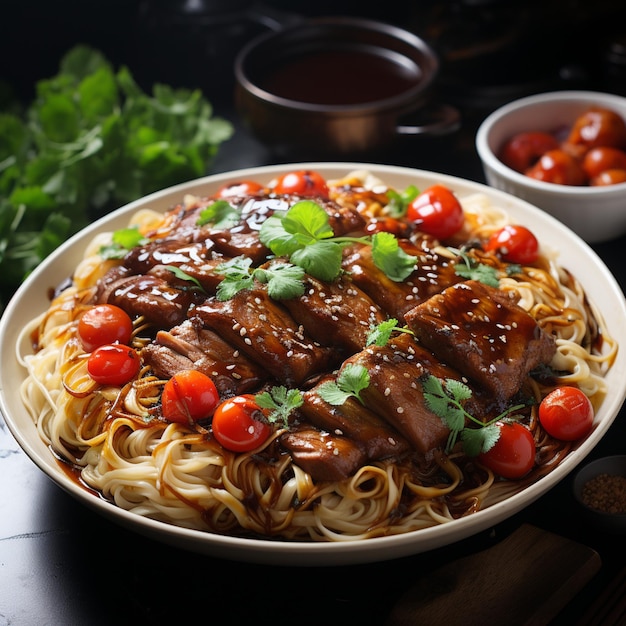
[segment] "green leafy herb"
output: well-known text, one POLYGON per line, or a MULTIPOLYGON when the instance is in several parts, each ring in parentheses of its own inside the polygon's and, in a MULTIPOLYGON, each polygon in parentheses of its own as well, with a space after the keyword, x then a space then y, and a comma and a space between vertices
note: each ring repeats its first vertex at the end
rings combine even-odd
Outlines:
POLYGON ((408 327, 398 327, 398 322, 395 318, 391 318, 371 327, 370 331, 367 336, 366 343, 367 346, 374 345, 381 347, 386 345, 390 339, 391 335, 394 331, 415 335, 408 327))
POLYGON ((217 266, 216 271, 224 275, 224 279, 219 283, 216 293, 218 300, 223 301, 229 300, 238 292, 252 287, 255 279, 262 283, 266 283, 268 288, 268 295, 275 300, 288 299, 301 296, 304 292, 304 269, 286 262, 278 261, 272 262, 267 268, 251 268, 252 260, 244 256, 238 256, 217 266))
POLYGON ((271 422, 281 422, 283 426, 288 427, 288 419, 292 411, 303 405, 303 400, 302 393, 296 389, 288 389, 283 386, 277 386, 267 391, 259 393, 255 396, 255 400, 260 408, 272 410, 267 418, 271 422))
POLYGON ((442 380, 432 375, 427 375, 422 381, 425 400, 428 408, 442 419, 450 431, 445 451, 449 452, 455 445, 459 437, 463 442, 464 451, 469 456, 474 456, 487 451, 495 444, 500 435, 500 430, 496 423, 505 419, 512 413, 526 406, 521 404, 510 407, 488 422, 484 423, 467 412, 464 408, 463 403, 472 397, 472 392, 470 388, 460 381, 452 379, 442 380), (466 426, 466 420, 474 424, 471 428, 466 426))
POLYGON ((147 241, 141 234, 136 226, 115 230, 112 236, 112 243, 106 246, 102 246, 99 251, 100 256, 104 259, 118 259, 122 258, 133 248, 147 241))
POLYGON ((463 264, 457 264, 455 268, 455 273, 464 278, 471 280, 475 280, 492 287, 499 288, 499 280, 497 271, 494 267, 478 262, 470 257, 462 249, 459 253, 463 261, 463 264))
POLYGON ((390 188, 387 192, 390 201, 387 205, 386 209, 391 217, 397 218, 405 216, 407 211, 408 206, 419 194, 419 189, 414 185, 409 185, 404 191, 400 193, 390 188))
POLYGON ((205 292, 205 290, 199 281, 194 277, 190 275, 179 267, 171 265, 163 266, 173 273, 178 279, 189 282, 191 285, 191 289, 197 289, 198 291, 205 292))
POLYGON ((412 273, 418 258, 406 254, 400 247, 395 237, 389 233, 377 233, 370 237, 335 237, 326 211, 313 200, 303 200, 295 204, 286 211, 274 214, 263 223, 259 234, 261 242, 265 245, 277 256, 287 257, 291 262, 302 268, 310 275, 325 281, 335 280, 342 270, 341 264, 343 246, 352 243, 360 243, 372 246, 374 264, 394 281, 402 281, 412 273))
POLYGON ((225 200, 218 200, 203 208, 200 212, 197 222, 197 226, 202 226, 210 223, 216 228, 228 229, 238 224, 240 220, 240 212, 225 200))
POLYGON ((85 46, 77 46, 62 58, 57 75, 37 82, 35 99, 22 111, 18 106, 11 108, 17 112, 0 114, 0 296, 9 296, 32 269, 63 241, 96 218, 111 210, 156 190, 203 175, 214 158, 220 144, 233 135, 232 123, 214 116, 212 107, 199 90, 174 89, 165 85, 155 85, 151 94, 143 93, 125 66, 116 71, 102 53, 85 46))
POLYGON ((364 366, 356 364, 348 364, 341 369, 336 381, 328 381, 321 384, 318 388, 317 393, 322 399, 330 404, 337 406, 344 404, 347 399, 352 396, 356 398, 363 404, 360 393, 369 386, 370 378, 368 371, 364 366))

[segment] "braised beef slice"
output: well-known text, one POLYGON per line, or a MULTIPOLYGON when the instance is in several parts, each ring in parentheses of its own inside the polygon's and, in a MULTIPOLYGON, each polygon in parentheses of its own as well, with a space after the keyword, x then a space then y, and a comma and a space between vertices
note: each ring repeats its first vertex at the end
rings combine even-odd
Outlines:
POLYGON ((373 262, 371 246, 353 246, 345 251, 342 267, 351 277, 353 282, 392 317, 402 321, 406 312, 435 293, 438 293, 450 285, 463 280, 454 272, 454 265, 436 254, 406 240, 398 240, 402 248, 407 254, 418 257, 416 269, 404 282, 396 282, 387 277, 373 262))
POLYGON ((336 481, 345 479, 355 473, 357 469, 363 465, 366 460, 366 454, 359 444, 345 437, 318 430, 311 427, 303 427, 288 431, 279 437, 280 445, 290 453, 296 465, 312 476, 314 480, 323 481, 336 481))
POLYGON ((365 407, 355 398, 348 398, 346 402, 339 406, 333 406, 322 399, 317 392, 322 381, 310 390, 303 393, 303 405, 298 409, 308 422, 319 428, 338 435, 342 435, 357 442, 366 452, 367 460, 371 461, 389 458, 399 458, 408 452, 412 448, 406 439, 386 421, 365 407))
MULTIPOLYGON (((418 452, 424 454, 444 444, 449 434, 449 430, 440 417, 430 411, 426 405, 420 380, 423 376, 430 374, 442 379, 450 378, 462 381, 461 373, 442 363, 429 351, 418 344, 410 334, 402 333, 383 346, 370 346, 348 359, 342 367, 349 363, 360 365, 366 368, 370 378, 369 386, 360 392, 364 404, 400 432, 418 452)), ((474 405, 479 400, 474 398, 465 405, 468 412, 482 414, 482 408, 474 405)))
POLYGON ((170 378, 180 371, 187 369, 194 369, 202 372, 212 378, 222 398, 254 391, 267 379, 266 371, 254 363, 213 332, 203 327, 202 322, 197 318, 192 318, 168 331, 162 330, 157 333, 155 341, 145 346, 142 352, 143 361, 151 367, 155 375, 160 378, 170 378))
POLYGON ((349 278, 344 276, 331 283, 322 282, 308 275, 305 280, 305 293, 300 297, 283 301, 284 306, 288 309, 295 321, 303 326, 308 335, 316 341, 325 346, 333 346, 350 354, 361 349, 365 346, 371 327, 377 325, 386 319, 384 312, 361 290, 353 284, 349 278))
POLYGON ((179 288, 173 286, 164 278, 151 274, 132 275, 127 268, 122 266, 108 272, 99 283, 96 295, 96 301, 117 305, 128 313, 132 318, 142 316, 157 328, 164 328, 168 329, 179 324, 186 319, 189 306, 195 301, 197 294, 183 286, 179 288))
POLYGON ((211 299, 196 307, 194 312, 202 321, 204 325, 265 369, 283 385, 298 387, 312 376, 329 370, 334 356, 334 350, 317 344, 306 335, 302 327, 295 322, 286 309, 269 297, 266 289, 259 287, 254 289, 239 291, 232 299, 222 302, 211 299))
POLYGON ((405 314, 406 322, 422 344, 429 348, 443 360, 452 364, 467 377, 491 392, 497 400, 508 400, 518 391, 529 372, 539 365, 550 362, 556 350, 554 338, 541 329, 534 318, 518 305, 511 294, 472 280, 448 288, 405 314))

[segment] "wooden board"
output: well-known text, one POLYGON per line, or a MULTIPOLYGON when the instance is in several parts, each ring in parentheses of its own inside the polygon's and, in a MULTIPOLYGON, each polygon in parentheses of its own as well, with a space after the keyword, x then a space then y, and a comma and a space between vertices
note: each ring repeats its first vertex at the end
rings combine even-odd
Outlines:
POLYGON ((546 624, 558 614, 575 595, 599 570, 602 563, 598 553, 586 546, 530 525, 522 525, 519 529, 493 547, 450 563, 419 578, 395 605, 386 626, 425 625, 466 626, 491 624, 522 625, 526 626, 546 624))

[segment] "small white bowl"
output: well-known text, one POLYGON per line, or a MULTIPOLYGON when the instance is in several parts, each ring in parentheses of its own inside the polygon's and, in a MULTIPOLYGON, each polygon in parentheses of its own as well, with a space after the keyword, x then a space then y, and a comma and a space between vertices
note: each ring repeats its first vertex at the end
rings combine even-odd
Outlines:
POLYGON ((626 233, 626 183, 600 187, 563 185, 536 180, 513 170, 500 161, 497 155, 504 143, 518 132, 539 131, 551 132, 566 126, 570 127, 577 117, 593 106, 611 109, 626 119, 626 98, 610 94, 588 91, 559 91, 526 97, 507 104, 490 114, 479 127, 476 138, 476 146, 488 184, 523 199, 549 213, 565 224, 589 243, 595 243, 614 239, 626 233))

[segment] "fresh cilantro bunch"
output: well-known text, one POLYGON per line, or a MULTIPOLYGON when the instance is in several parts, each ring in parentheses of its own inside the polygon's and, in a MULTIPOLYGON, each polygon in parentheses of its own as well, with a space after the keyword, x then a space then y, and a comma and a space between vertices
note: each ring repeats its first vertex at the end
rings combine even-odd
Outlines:
POLYGON ((155 85, 151 96, 141 90, 126 66, 116 71, 101 53, 85 46, 77 46, 62 59, 57 76, 37 82, 35 98, 22 115, 0 113, 0 293, 7 298, 28 273, 64 240, 96 217, 153 191, 205 174, 221 143, 231 137, 233 129, 229 122, 213 116, 212 107, 199 90, 175 90, 165 85, 155 85))

